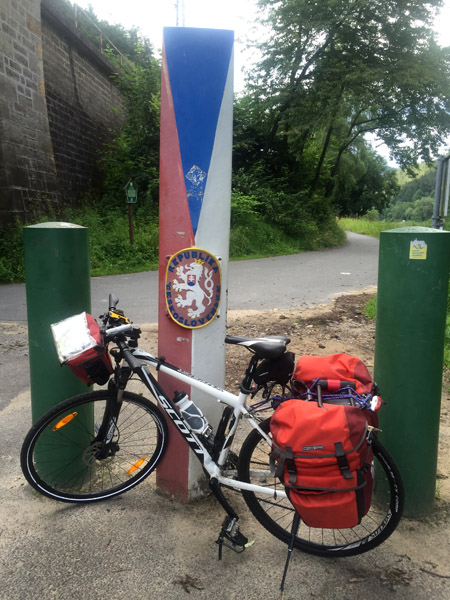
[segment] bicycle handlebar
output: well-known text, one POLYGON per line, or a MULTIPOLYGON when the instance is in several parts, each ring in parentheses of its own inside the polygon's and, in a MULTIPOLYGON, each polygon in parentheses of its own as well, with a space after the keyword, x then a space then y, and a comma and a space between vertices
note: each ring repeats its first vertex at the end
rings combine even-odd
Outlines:
POLYGON ((123 334, 133 329, 133 325, 131 324, 124 324, 126 325, 122 325, 105 330, 104 335, 105 342, 111 341, 112 340, 118 335, 123 334))
POLYGON ((115 309, 119 303, 119 299, 115 294, 111 293, 109 295, 109 303, 108 301, 110 311, 115 309))
POLYGON ((139 359, 134 357, 133 353, 130 350, 126 342, 119 340, 117 343, 119 347, 123 357, 133 371, 142 365, 142 363, 139 359))

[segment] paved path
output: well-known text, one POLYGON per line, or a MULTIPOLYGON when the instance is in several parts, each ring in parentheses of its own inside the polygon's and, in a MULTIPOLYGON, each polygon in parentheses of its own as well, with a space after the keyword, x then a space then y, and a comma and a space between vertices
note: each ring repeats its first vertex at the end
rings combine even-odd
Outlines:
MULTIPOLYGON (((195 503, 182 504, 152 491, 154 476, 126 495, 101 503, 79 506, 57 503, 38 495, 24 482, 18 458, 22 441, 31 423, 29 385, 26 381, 26 323, 5 323, 0 341, 0 494, 0 600, 100 600, 107 596, 115 600, 162 598, 166 600, 185 600, 192 589, 195 600, 236 600, 273 600, 279 596, 279 587, 286 556, 286 546, 271 536, 254 520, 237 495, 229 496, 239 514, 242 532, 256 543, 241 556, 224 549, 223 561, 218 562, 215 540, 224 516, 218 504, 209 497, 195 503), (6 358, 19 372, 7 368, 3 371, 6 358)), ((439 513, 435 520, 404 521, 390 539, 372 552, 347 559, 324 559, 299 552, 293 552, 286 584, 285 600, 309 600, 316 597, 325 600, 377 600, 394 597, 398 600, 449 600, 448 571, 449 541, 439 513)), ((303 303, 323 302, 343 291, 362 289, 376 283, 376 241, 350 236, 349 244, 336 250, 232 264, 230 276, 230 308, 266 308, 299 306, 303 303)), ((155 274, 146 274, 94 279, 92 285, 95 311, 112 288, 141 322, 155 320, 155 314, 141 298, 152 298, 155 274)), ((24 286, 2 286, 0 290, 0 322, 26 320, 24 286)))
MULTIPOLYGON (((348 242, 340 248, 279 257, 233 262, 229 264, 229 310, 248 309, 267 310, 275 308, 287 309, 299 307, 303 304, 325 303, 335 296, 348 291, 360 290, 377 283, 378 250, 379 243, 377 239, 348 232, 348 242)), ((92 312, 96 316, 103 312, 110 292, 114 292, 120 299, 120 304, 136 323, 149 323, 157 321, 157 272, 91 278, 92 312)), ((25 284, 0 285, 0 321, 26 322, 25 284)))

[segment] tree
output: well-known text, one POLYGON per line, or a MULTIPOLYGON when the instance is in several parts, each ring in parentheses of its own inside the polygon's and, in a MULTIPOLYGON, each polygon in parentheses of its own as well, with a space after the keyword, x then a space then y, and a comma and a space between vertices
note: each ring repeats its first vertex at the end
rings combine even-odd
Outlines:
POLYGON ((384 159, 378 155, 373 149, 362 146, 357 154, 349 152, 344 155, 334 186, 333 199, 339 213, 344 216, 362 216, 372 208, 379 213, 383 212, 400 189, 395 172, 387 168, 384 159))
POLYGON ((436 162, 432 165, 430 165, 426 171, 421 171, 423 174, 415 179, 408 181, 403 185, 398 193, 393 200, 394 203, 409 202, 414 201, 425 196, 434 196, 436 181, 436 162))
POLYGON ((443 140, 450 126, 448 99, 450 95, 450 52, 436 45, 430 27, 434 13, 441 4, 440 0, 344 0, 260 0, 261 22, 266 28, 267 38, 257 45, 263 58, 249 77, 249 90, 265 118, 267 134, 263 151, 267 157, 283 141, 288 150, 292 171, 302 172, 311 145, 316 149, 313 168, 307 163, 309 191, 323 190, 326 195, 331 196, 345 155, 357 151, 358 143, 369 132, 374 133, 390 147, 392 155, 406 168, 411 168, 419 159, 430 160, 435 150, 443 140), (407 139, 414 142, 412 146, 402 144, 407 139))
POLYGON ((129 179, 133 179, 139 189, 139 202, 136 208, 140 211, 145 210, 153 215, 157 215, 158 195, 160 86, 160 68, 156 59, 151 59, 146 68, 136 65, 131 74, 118 76, 117 82, 127 99, 127 119, 121 131, 106 149, 100 159, 105 175, 103 196, 109 206, 117 205, 121 206, 124 202, 123 189, 129 179))

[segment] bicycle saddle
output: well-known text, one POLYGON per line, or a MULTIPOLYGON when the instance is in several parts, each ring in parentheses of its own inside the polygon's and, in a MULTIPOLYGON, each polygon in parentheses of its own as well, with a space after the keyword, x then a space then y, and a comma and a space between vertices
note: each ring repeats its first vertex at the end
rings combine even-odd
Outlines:
POLYGON ((239 345, 246 347, 260 358, 272 359, 280 357, 286 350, 286 346, 291 342, 290 338, 283 336, 270 336, 262 338, 254 338, 228 335, 225 339, 225 343, 239 345))

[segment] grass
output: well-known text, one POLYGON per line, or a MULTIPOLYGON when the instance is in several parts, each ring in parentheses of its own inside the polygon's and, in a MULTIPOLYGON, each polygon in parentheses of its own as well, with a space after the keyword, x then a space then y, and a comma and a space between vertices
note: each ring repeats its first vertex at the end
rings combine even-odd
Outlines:
POLYGON ((367 303, 363 309, 365 314, 370 318, 375 321, 376 319, 376 306, 377 298, 375 294, 367 303))
POLYGON ((410 221, 405 222, 401 221, 397 222, 387 221, 371 221, 361 218, 340 218, 338 221, 339 226, 345 230, 373 237, 379 238, 381 232, 396 228, 418 226, 428 227, 431 225, 431 221, 422 222, 422 223, 410 221))
POLYGON ((230 232, 230 260, 243 260, 251 258, 261 258, 269 256, 275 256, 299 253, 304 250, 298 240, 288 239, 285 234, 275 227, 260 220, 257 224, 250 219, 248 225, 237 225, 232 228, 230 232))

